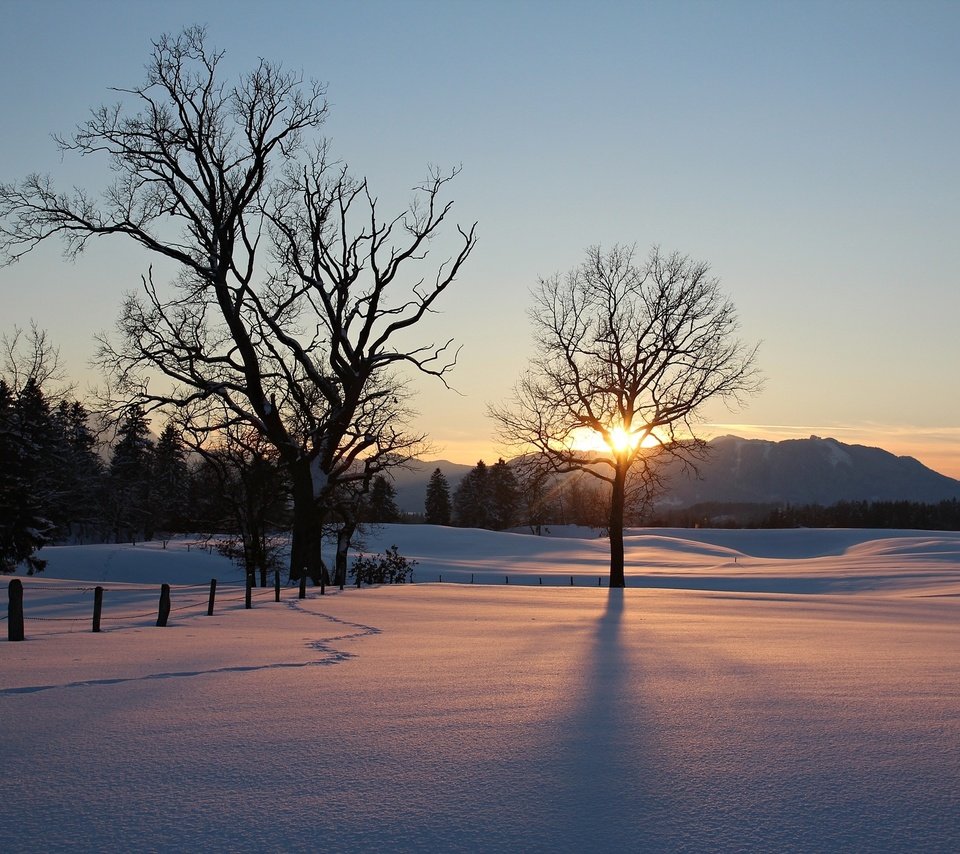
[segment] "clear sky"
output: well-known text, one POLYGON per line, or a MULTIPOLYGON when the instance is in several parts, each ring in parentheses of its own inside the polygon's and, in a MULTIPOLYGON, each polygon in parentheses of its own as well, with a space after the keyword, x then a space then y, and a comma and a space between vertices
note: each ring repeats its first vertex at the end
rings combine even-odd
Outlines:
MULTIPOLYGON (((739 308, 744 339, 760 341, 767 389, 740 412, 710 410, 706 432, 777 439, 817 435, 880 446, 960 478, 960 2, 479 2, 238 2, 0 0, 0 181, 48 171, 64 185, 103 186, 102 169, 61 158, 49 134, 70 131, 97 104, 113 101, 107 87, 139 84, 153 37, 203 23, 233 71, 247 70, 262 55, 327 83, 331 111, 326 130, 336 154, 369 179, 386 209, 401 210, 429 164, 464 167, 453 189, 457 222, 479 222, 477 249, 430 332, 453 334, 464 347, 453 381, 459 394, 425 383, 416 404, 440 456, 465 463, 497 457, 485 405, 507 397, 529 354, 528 290, 539 277, 575 267, 590 244, 636 243, 642 255, 654 244, 708 261, 739 308)), ((84 376, 96 331, 112 328, 121 294, 136 287, 147 260, 128 245, 104 241, 74 264, 65 263, 54 245, 0 272, 0 332, 35 321, 49 332, 76 376, 84 376)))

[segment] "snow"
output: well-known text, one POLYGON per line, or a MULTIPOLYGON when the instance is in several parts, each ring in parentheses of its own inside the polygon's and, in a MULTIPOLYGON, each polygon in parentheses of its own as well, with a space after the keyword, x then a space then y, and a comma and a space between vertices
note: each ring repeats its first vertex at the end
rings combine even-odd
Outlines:
POLYGON ((322 468, 321 462, 322 458, 322 454, 319 448, 310 461, 310 471, 312 482, 313 493, 315 497, 320 497, 325 491, 329 484, 329 478, 326 472, 322 468))
POLYGON ((370 552, 394 545, 418 562, 415 584, 296 598, 295 590, 257 591, 254 609, 244 611, 239 571, 224 559, 180 540, 161 545, 44 548, 48 572, 24 580, 27 642, 0 644, 0 760, 5 782, 0 814, 3 851, 74 850, 495 851, 947 851, 960 849, 960 533, 907 531, 629 531, 627 591, 601 590, 606 544, 595 537, 522 535, 418 526, 385 526, 367 537, 370 552), (174 584, 170 626, 154 627, 160 581, 174 584), (93 583, 105 586, 103 632, 89 632, 93 583), (206 617, 206 584, 219 580, 217 612, 206 617))

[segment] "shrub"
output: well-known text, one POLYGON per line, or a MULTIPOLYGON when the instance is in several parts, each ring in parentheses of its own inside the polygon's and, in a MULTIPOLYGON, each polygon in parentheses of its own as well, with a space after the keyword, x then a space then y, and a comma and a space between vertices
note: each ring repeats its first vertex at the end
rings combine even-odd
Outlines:
POLYGON ((355 558, 350 571, 351 578, 355 579, 358 587, 363 583, 370 584, 386 584, 405 583, 412 577, 413 567, 417 564, 416 560, 409 559, 399 554, 397 546, 393 545, 385 551, 383 555, 360 555, 355 558))

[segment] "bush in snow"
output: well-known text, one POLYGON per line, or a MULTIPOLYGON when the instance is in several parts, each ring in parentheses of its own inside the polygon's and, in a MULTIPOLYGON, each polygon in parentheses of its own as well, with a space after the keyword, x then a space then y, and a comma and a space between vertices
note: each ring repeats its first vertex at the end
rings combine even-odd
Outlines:
POLYGON ((412 576, 413 568, 418 561, 406 558, 398 553, 397 545, 393 545, 385 551, 383 555, 376 555, 370 556, 362 555, 355 557, 350 573, 352 578, 356 580, 358 587, 362 583, 372 584, 397 583, 406 583, 412 576))

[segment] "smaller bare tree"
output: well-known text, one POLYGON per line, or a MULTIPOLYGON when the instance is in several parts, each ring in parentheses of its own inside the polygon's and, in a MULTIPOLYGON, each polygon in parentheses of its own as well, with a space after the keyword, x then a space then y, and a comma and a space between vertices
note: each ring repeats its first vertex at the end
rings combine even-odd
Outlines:
POLYGON ((66 375, 61 361, 59 348, 50 343, 47 332, 31 322, 29 332, 15 326, 11 332, 5 332, 0 339, 0 375, 5 379, 10 390, 16 394, 20 393, 29 381, 43 389, 47 399, 56 402, 66 399, 73 389, 69 386, 62 386, 66 375))
POLYGON ((533 321, 537 354, 508 404, 490 409, 503 441, 529 454, 555 473, 582 471, 609 485, 610 587, 625 587, 623 531, 628 504, 644 503, 662 487, 661 460, 679 458, 694 466, 706 443, 696 435, 695 422, 705 403, 718 398, 732 405, 760 389, 761 380, 755 364, 756 347, 745 346, 736 336, 738 324, 733 303, 722 295, 718 278, 710 276, 708 265, 677 254, 664 255, 654 247, 645 263, 635 263, 633 248, 617 246, 606 252, 591 247, 584 262, 565 276, 542 279, 534 293, 533 321))
POLYGON ((225 519, 218 515, 205 521, 212 524, 226 523, 240 540, 236 556, 241 557, 246 574, 255 576, 259 573, 261 587, 267 587, 268 572, 279 568, 281 541, 277 534, 287 527, 289 488, 275 448, 253 429, 241 423, 232 425, 212 438, 203 429, 196 429, 187 419, 180 424, 185 444, 204 461, 197 475, 201 483, 212 480, 207 491, 215 508, 224 512, 225 519))

